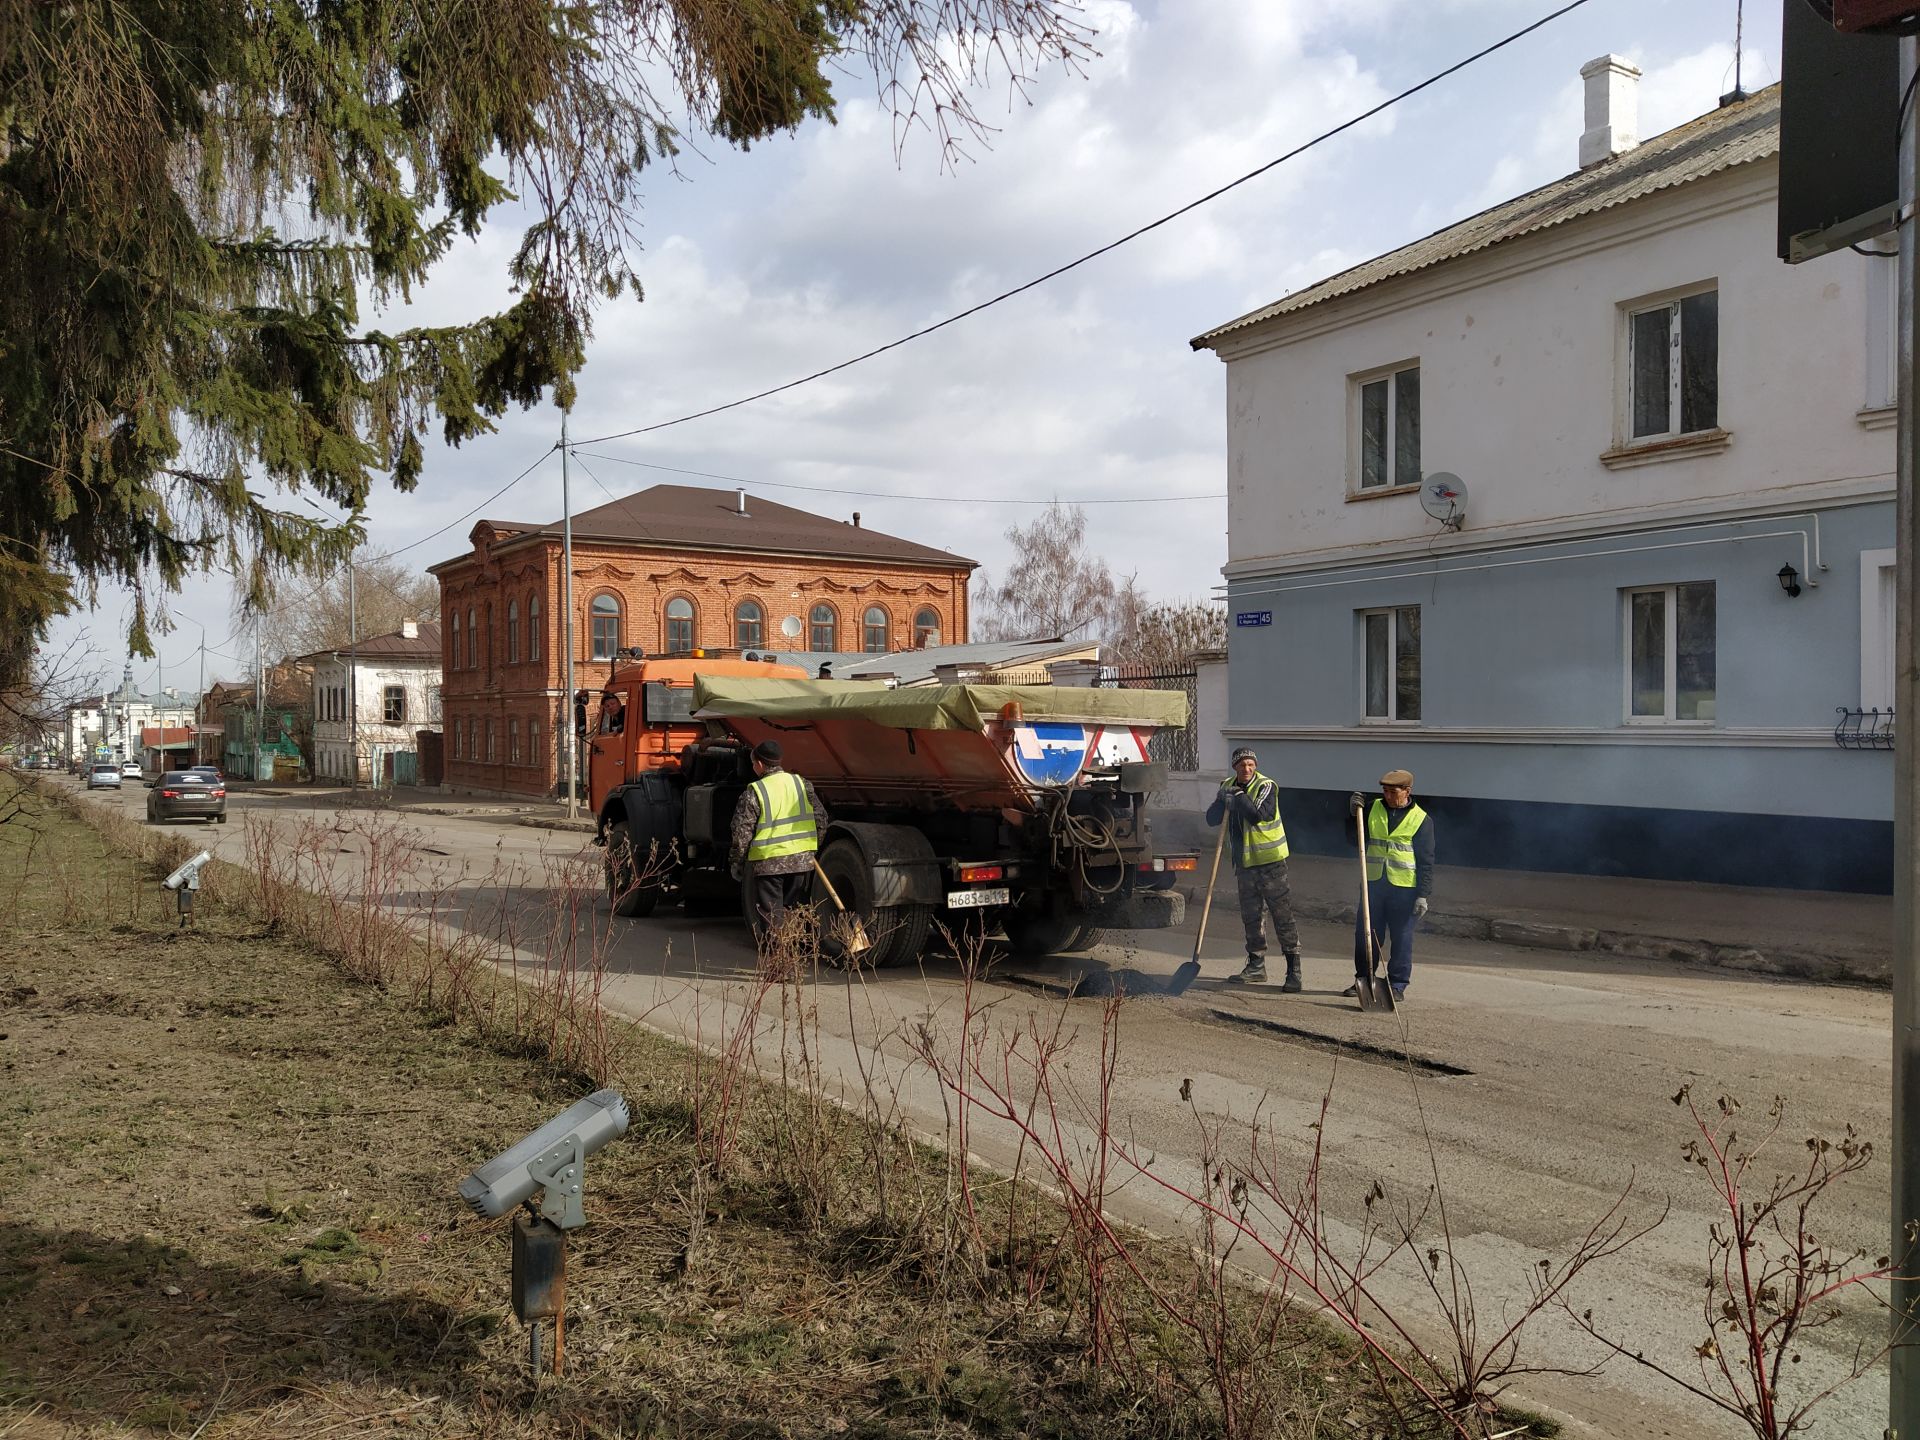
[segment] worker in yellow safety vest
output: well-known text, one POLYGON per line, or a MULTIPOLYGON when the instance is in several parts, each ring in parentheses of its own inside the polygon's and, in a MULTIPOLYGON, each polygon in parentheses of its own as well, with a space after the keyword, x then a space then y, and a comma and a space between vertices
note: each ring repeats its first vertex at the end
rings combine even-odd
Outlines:
POLYGON ((1231 851, 1246 942, 1247 959, 1244 969, 1227 979, 1233 983, 1263 983, 1266 979, 1265 921, 1269 914, 1287 966, 1281 990, 1297 994, 1302 988, 1298 933, 1291 904, 1287 867, 1289 847, 1278 807, 1278 785, 1259 771, 1254 750, 1242 746, 1231 756, 1232 772, 1223 783, 1205 816, 1208 826, 1227 825, 1226 848, 1231 851))
POLYGON ((804 898, 827 815, 809 782, 784 770, 782 746, 775 740, 764 740, 754 747, 751 761, 756 778, 736 806, 731 830, 730 863, 734 879, 751 881, 751 904, 758 921, 755 932, 761 941, 778 931, 788 908, 804 898))
MULTIPOLYGON (((1365 827, 1367 900, 1375 935, 1372 943, 1387 950, 1387 977, 1396 1001, 1404 999, 1411 975, 1414 923, 1427 913, 1433 885, 1435 825, 1429 814, 1412 799, 1413 775, 1402 768, 1388 771, 1381 779, 1381 796, 1369 802, 1358 791, 1349 795, 1348 842, 1358 845, 1360 825, 1365 827)), ((1363 980, 1371 970, 1372 951, 1359 913, 1355 914, 1355 975, 1363 980)), ((1357 985, 1344 993, 1357 994, 1357 985)))

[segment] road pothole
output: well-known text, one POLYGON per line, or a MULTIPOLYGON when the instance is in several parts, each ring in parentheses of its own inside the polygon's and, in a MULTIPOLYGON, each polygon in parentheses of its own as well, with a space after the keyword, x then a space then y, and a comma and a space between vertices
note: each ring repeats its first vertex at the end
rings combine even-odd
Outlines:
POLYGON ((1473 1073, 1470 1069, 1410 1052, 1406 1048, 1387 1042, 1338 1037, 1250 1014, 1208 1006, 1207 1015, 1220 1023, 1277 1034, 1324 1051, 1411 1066, 1426 1073, 1447 1077, 1469 1076, 1473 1073))

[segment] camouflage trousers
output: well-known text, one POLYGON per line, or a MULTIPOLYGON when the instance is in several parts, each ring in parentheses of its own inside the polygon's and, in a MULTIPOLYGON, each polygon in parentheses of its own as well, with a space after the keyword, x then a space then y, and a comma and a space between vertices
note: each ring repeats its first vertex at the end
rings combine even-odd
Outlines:
POLYGON ((1286 861, 1281 860, 1271 864, 1236 871, 1240 911, 1246 938, 1246 951, 1250 961, 1264 962, 1266 943, 1264 932, 1266 915, 1271 914, 1274 932, 1283 954, 1298 953, 1299 943, 1292 907, 1286 861))

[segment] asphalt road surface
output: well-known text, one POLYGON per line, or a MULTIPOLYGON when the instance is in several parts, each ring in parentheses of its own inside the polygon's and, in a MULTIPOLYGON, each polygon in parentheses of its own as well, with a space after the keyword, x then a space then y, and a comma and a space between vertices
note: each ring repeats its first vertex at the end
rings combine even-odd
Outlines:
MULTIPOLYGON (((1852 1126, 1879 1151, 1869 1168, 1827 1202, 1822 1238, 1881 1254, 1887 1235, 1890 997, 1883 992, 1421 936, 1411 999, 1396 1017, 1365 1016, 1336 993, 1350 979, 1350 934, 1335 926, 1303 926, 1307 994, 1222 985, 1241 960, 1231 896, 1212 918, 1202 978, 1182 997, 1133 997, 1119 1008, 1113 1127, 1169 1186, 1197 1183, 1203 1127, 1214 1128, 1228 1154, 1243 1154, 1257 1124, 1285 1165, 1303 1164, 1326 1099, 1324 1204, 1335 1246, 1355 1244, 1376 1179, 1393 1202, 1421 1202, 1436 1179, 1484 1335, 1513 1315, 1540 1260, 1564 1255, 1632 1184, 1623 1214, 1666 1221, 1628 1252, 1589 1270, 1569 1296, 1629 1343, 1687 1373, 1706 1328, 1700 1316, 1712 1195, 1680 1155, 1690 1129, 1672 1097, 1685 1084, 1704 1105, 1727 1093, 1745 1103, 1742 1135, 1756 1135, 1775 1095, 1787 1101, 1786 1121, 1764 1176, 1800 1166, 1806 1137, 1852 1126)), ((929 1136, 951 1141, 952 1100, 913 1052, 919 1032, 953 1055, 967 994, 959 964, 936 957, 917 970, 821 975, 813 987, 823 1083, 859 1108, 873 1097, 929 1136)), ((607 1003, 668 1033, 711 1043, 751 994, 755 959, 739 918, 663 911, 647 921, 613 921, 602 897, 576 928, 580 950, 602 946, 610 968, 607 1003)), ((408 815, 424 879, 404 888, 400 905, 424 911, 428 891, 451 893, 467 926, 486 927, 512 912, 525 961, 540 962, 557 932, 538 915, 564 874, 597 887, 599 856, 578 834, 514 826, 502 815, 408 815)), ((1186 926, 1026 969, 1002 962, 973 990, 972 1008, 993 1041, 1064 1018, 1074 1043, 1062 1063, 1081 1096, 1092 1093, 1103 1004, 1061 995, 1081 972, 1128 969, 1142 989, 1190 955, 1197 904, 1186 926)), ((1556 1415, 1574 1436, 1688 1437, 1744 1434, 1736 1424, 1618 1358, 1596 1375, 1531 1374, 1515 1382, 1515 1398, 1556 1415)), ((355 865, 358 821, 332 796, 234 795, 232 824, 202 832, 220 857, 244 863, 246 820, 330 825, 338 864, 355 865)), ((1381 1300, 1429 1350, 1447 1335, 1418 1271, 1426 1240, 1377 1277, 1381 1300)), ((1884 1365, 1823 1408, 1811 1434, 1849 1440, 1881 1434, 1886 1414, 1884 1365)), ((1161 1233, 1192 1233, 1192 1212, 1163 1185, 1136 1174, 1110 1197, 1111 1210, 1161 1233)), ((1795 1383, 1831 1378, 1860 1342, 1877 1343, 1879 1316, 1867 1311, 1810 1339, 1795 1383)), ((1602 1357, 1563 1315, 1529 1329, 1523 1359, 1535 1367, 1581 1371, 1602 1357)), ((988 1164, 1011 1165, 1017 1136, 976 1116, 969 1148, 988 1164)), ((778 1059, 777 1002, 757 1025, 763 1061, 778 1059)), ((145 790, 91 797, 139 816, 145 790)), ((1069 1144, 1087 1145, 1093 1132, 1073 1113, 1062 1115, 1069 1144)))

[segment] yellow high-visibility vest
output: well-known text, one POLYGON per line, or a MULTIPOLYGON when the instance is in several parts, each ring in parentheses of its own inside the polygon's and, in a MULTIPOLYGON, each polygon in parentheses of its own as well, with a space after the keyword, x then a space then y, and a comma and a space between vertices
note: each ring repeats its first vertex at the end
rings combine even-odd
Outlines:
POLYGON ((759 812, 757 824, 747 853, 749 863, 798 854, 809 854, 817 850, 817 831, 814 814, 806 798, 805 786, 799 778, 782 771, 775 771, 756 780, 751 787, 758 800, 759 812))
MULTIPOLYGON (((1272 864, 1287 858, 1290 852, 1283 824, 1276 805, 1275 816, 1271 822, 1243 822, 1240 857, 1242 869, 1272 864)), ((1270 778, 1256 772, 1245 793, 1257 808, 1275 784, 1270 778)))
POLYGON ((1367 880, 1378 881, 1384 875, 1391 885, 1409 889, 1416 885, 1416 867, 1413 838, 1426 818, 1426 812, 1418 805, 1411 805, 1397 824, 1389 829, 1386 805, 1377 798, 1369 809, 1367 827, 1367 880))

